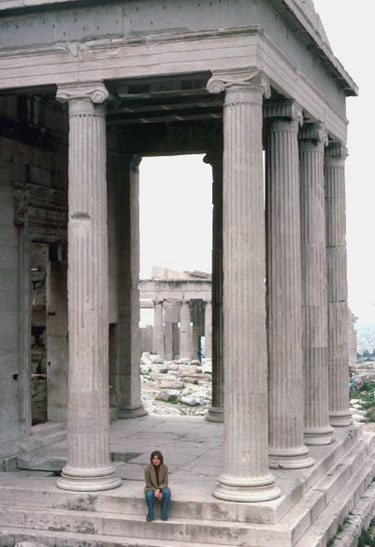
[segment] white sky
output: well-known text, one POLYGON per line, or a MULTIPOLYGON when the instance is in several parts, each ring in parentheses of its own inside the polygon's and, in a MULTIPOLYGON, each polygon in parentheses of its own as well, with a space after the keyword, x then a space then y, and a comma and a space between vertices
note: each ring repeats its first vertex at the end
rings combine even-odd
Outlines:
POLYGON ((141 252, 140 279, 150 278, 152 266, 159 266, 179 271, 196 270, 211 272, 211 263, 212 201, 211 197, 212 183, 212 171, 210 165, 203 163, 203 155, 143 158, 140 167, 140 218, 141 252))
POLYGON ((373 65, 374 45, 374 0, 314 0, 315 9, 320 15, 333 51, 359 87, 359 97, 347 98, 347 116, 349 121, 348 134, 348 149, 349 155, 346 164, 348 265, 349 304, 352 310, 359 318, 359 322, 375 322, 375 252, 373 238, 375 238, 374 216, 375 196, 375 180, 373 162, 375 154, 373 128, 375 128, 375 115, 373 93, 375 86, 375 75, 373 65))
MULTIPOLYGON (((349 156, 347 160, 346 178, 347 188, 347 225, 349 304, 352 310, 359 318, 359 322, 375 322, 375 251, 373 241, 375 234, 374 224, 375 186, 374 174, 375 140, 375 107, 372 94, 375 88, 375 76, 373 64, 374 44, 373 15, 374 0, 314 0, 315 8, 320 15, 333 51, 359 87, 359 97, 347 99, 347 115, 349 120, 348 141, 349 156)), ((141 204, 141 278, 150 277, 152 265, 179 270, 211 270, 211 167, 203 163, 201 155, 167 158, 144 158, 141 164, 140 200, 141 204)))

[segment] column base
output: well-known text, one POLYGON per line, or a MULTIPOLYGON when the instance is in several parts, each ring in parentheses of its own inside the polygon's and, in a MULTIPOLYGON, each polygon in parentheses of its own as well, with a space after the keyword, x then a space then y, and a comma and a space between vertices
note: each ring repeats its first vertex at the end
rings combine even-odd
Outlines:
POLYGON ((326 428, 315 429, 305 430, 304 433, 304 443, 307 445, 325 445, 330 444, 333 440, 333 430, 331 426, 326 428))
POLYGON ((210 422, 223 423, 224 419, 224 413, 222 408, 216 407, 210 407, 205 417, 205 420, 210 422))
POLYGON ((329 419, 331 426, 336 427, 343 427, 351 425, 353 423, 351 411, 349 410, 345 411, 338 411, 333 413, 329 415, 329 419))
POLYGON ((129 407, 120 407, 118 415, 119 420, 120 419, 129 419, 141 417, 146 415, 149 413, 144 409, 143 405, 140 406, 135 408, 129 407))
POLYGON ((112 489, 119 487, 122 483, 122 480, 116 474, 113 468, 105 475, 100 475, 86 476, 69 474, 68 468, 64 468, 60 478, 56 481, 56 486, 61 489, 74 492, 85 492, 100 491, 112 489))
POLYGON ((283 469, 297 469, 310 467, 314 465, 314 461, 310 455, 308 449, 304 446, 300 448, 292 450, 293 449, 284 449, 276 450, 269 452, 269 467, 276 469, 280 468, 283 469))
POLYGON ((257 480, 249 480, 242 478, 225 475, 221 475, 219 478, 219 484, 213 489, 213 496, 221 500, 240 502, 259 502, 270 501, 279 498, 281 494, 280 490, 274 483, 274 478, 270 475, 257 480))

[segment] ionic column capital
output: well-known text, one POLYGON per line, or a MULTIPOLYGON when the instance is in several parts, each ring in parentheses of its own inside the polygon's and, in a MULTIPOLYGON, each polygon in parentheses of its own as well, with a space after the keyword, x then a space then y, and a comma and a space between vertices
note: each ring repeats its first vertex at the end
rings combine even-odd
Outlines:
POLYGON ((268 79, 258 67, 249 67, 247 68, 237 68, 227 71, 214 71, 212 76, 207 83, 207 88, 210 93, 218 94, 222 92, 226 91, 226 103, 230 102, 235 103, 244 103, 249 102, 248 92, 258 91, 260 95, 264 95, 266 98, 270 98, 270 85, 268 79))
POLYGON ((302 143, 306 143, 307 145, 312 144, 316 146, 320 144, 323 148, 328 145, 328 134, 325 126, 323 122, 315 122, 311 123, 305 123, 302 128, 299 135, 299 139, 302 143))
POLYGON ((338 141, 332 141, 327 145, 325 152, 325 160, 326 164, 333 165, 343 165, 348 155, 348 150, 346 146, 342 143, 338 141))
POLYGON ((297 126, 302 126, 303 122, 303 118, 302 107, 293 99, 284 99, 282 100, 276 101, 265 105, 264 110, 264 118, 270 121, 274 122, 287 120, 297 122, 297 126))
POLYGON ((97 82, 71 83, 58 85, 56 98, 59 102, 63 103, 76 100, 82 101, 83 100, 88 100, 94 104, 98 104, 102 103, 110 97, 109 92, 102 81, 95 81, 97 82))

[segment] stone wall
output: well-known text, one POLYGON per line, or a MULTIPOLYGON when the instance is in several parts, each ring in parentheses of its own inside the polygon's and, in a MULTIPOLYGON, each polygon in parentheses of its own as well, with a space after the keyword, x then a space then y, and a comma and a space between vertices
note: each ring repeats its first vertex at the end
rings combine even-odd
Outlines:
MULTIPOLYGON (((44 209, 53 195, 53 189, 65 190, 67 183, 67 169, 66 146, 63 139, 66 129, 66 121, 61 108, 53 103, 43 102, 38 96, 0 96, 0 312, 0 368, 2 372, 0 382, 0 457, 16 451, 18 439, 28 434, 31 423, 31 373, 45 371, 45 356, 39 355, 40 345, 44 346, 43 331, 39 326, 41 309, 38 304, 35 308, 35 335, 31 338, 31 311, 32 303, 30 289, 32 285, 31 258, 31 240, 52 239, 54 232, 52 220, 54 213, 53 208, 44 213, 44 209), (31 366, 31 343, 33 339, 34 344, 34 372, 31 366), (46 220, 49 215, 50 225, 46 231, 46 220)), ((59 238, 67 230, 63 225, 63 218, 59 212, 61 224, 57 231, 59 238)), ((34 270, 35 275, 44 276, 43 272, 34 270)), ((57 204, 56 211, 63 207, 57 204)), ((35 280, 36 285, 41 280, 35 280)))

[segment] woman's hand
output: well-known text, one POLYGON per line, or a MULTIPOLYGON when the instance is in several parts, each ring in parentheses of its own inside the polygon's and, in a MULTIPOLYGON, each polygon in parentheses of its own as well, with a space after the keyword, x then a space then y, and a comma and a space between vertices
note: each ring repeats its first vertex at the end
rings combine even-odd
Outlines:
POLYGON ((162 493, 159 488, 158 490, 156 490, 154 495, 160 500, 162 497, 162 493))

